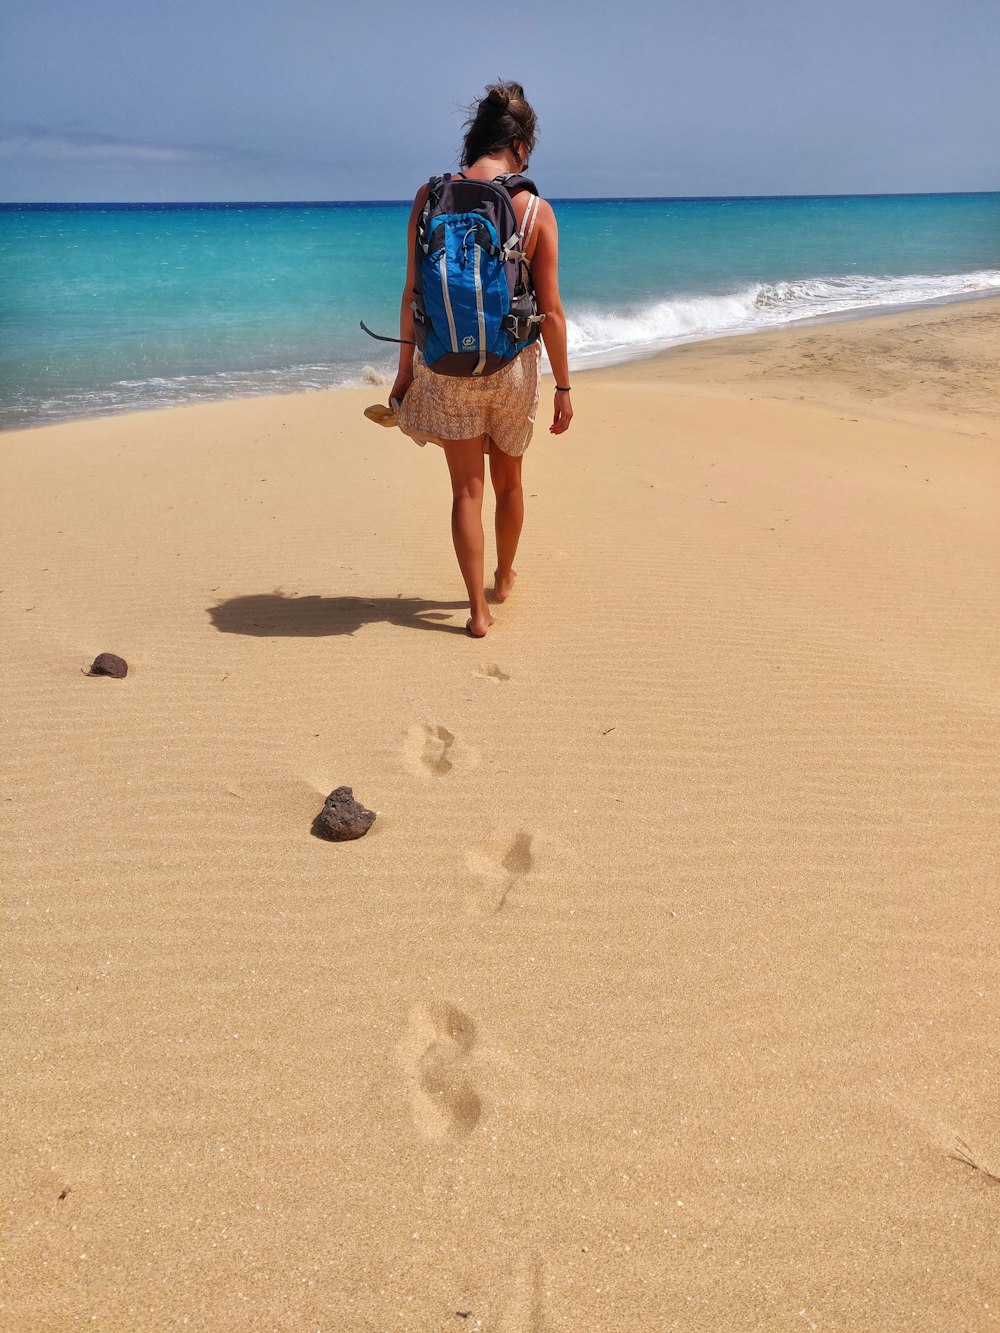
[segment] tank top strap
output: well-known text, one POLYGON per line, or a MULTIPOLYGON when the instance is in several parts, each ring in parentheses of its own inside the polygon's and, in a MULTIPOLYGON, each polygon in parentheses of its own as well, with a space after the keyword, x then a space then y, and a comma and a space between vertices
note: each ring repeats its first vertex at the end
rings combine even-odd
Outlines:
POLYGON ((522 251, 526 256, 533 232, 537 214, 538 198, 535 194, 530 194, 528 203, 521 225, 522 240, 521 247, 522 251))

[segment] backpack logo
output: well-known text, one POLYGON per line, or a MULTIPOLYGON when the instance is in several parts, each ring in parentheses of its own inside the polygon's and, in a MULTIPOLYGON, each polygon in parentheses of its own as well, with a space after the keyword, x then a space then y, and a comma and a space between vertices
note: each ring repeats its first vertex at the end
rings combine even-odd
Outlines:
POLYGON ((463 347, 467 349, 474 350, 476 346, 476 338, 470 335, 466 335, 462 340, 463 347))

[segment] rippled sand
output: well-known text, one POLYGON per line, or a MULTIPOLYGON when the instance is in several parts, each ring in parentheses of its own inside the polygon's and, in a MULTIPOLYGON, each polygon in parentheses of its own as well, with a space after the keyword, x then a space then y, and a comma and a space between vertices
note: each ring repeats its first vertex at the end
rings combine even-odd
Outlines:
POLYGON ((554 441, 540 428, 525 463, 528 515, 516 588, 486 640, 472 641, 448 535, 449 497, 443 459, 361 419, 371 390, 216 404, 0 436, 6 516, 3 677, 6 726, 6 1327, 17 1329, 563 1330, 981 1329, 998 1311, 997 873, 1000 302, 980 303, 730 341, 576 378, 574 430, 554 441), (344 783, 379 817, 362 841, 330 845, 309 833, 326 793, 344 783), (130 662, 122 681, 81 674, 106 649, 130 662))

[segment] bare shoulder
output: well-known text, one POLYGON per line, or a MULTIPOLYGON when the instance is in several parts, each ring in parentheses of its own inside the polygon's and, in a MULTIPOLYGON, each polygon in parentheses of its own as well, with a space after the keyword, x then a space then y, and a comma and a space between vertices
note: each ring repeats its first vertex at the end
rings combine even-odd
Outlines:
MULTIPOLYGON (((555 226, 555 214, 549 202, 539 195, 537 199, 537 207, 535 215, 535 227, 542 225, 547 228, 555 226)), ((529 191, 525 190, 517 194, 514 198, 516 212, 519 222, 528 206, 531 195, 529 191)))
POLYGON ((536 229, 540 224, 547 228, 555 226, 555 216, 550 204, 540 196, 533 196, 529 190, 521 190, 513 198, 515 213, 518 223, 522 222, 532 197, 537 197, 537 206, 534 225, 536 229))
POLYGON ((554 211, 550 203, 539 195, 537 213, 538 223, 547 226, 556 227, 556 220, 554 211))
POLYGON ((532 260, 539 259, 546 254, 554 257, 557 251, 558 241, 558 230, 555 214, 549 202, 539 197, 535 218, 533 242, 530 248, 530 256, 532 260))

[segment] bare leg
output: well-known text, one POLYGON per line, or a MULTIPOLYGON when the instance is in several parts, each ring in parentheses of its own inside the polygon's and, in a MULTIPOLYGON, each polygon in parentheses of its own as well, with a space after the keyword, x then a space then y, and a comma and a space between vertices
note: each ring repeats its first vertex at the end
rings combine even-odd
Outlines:
POLYGON ((491 479, 496 496, 496 508, 495 523, 497 555, 494 596, 498 602, 503 602, 511 591, 517 576, 513 566, 524 518, 524 506, 521 479, 522 457, 510 457, 491 443, 489 452, 491 479))
POLYGON ((481 439, 442 442, 451 477, 453 495, 452 512, 452 537, 459 565, 469 596, 471 614, 467 629, 476 637, 484 637, 493 621, 487 606, 484 589, 484 536, 482 524, 482 510, 485 468, 481 439))

